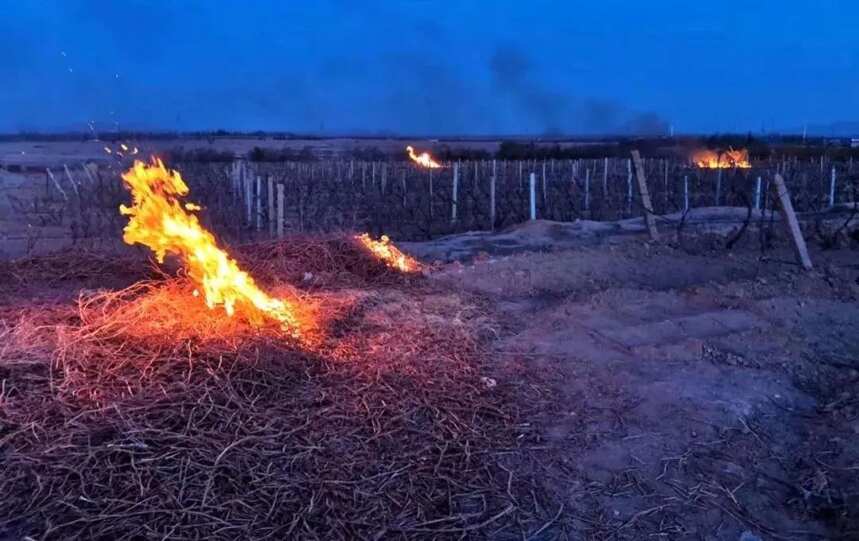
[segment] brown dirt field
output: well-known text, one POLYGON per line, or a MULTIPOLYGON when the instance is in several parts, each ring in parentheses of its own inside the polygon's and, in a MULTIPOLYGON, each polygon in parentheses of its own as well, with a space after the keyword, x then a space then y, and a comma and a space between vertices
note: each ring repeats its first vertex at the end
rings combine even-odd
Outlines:
MULTIPOLYGON (((478 258, 445 265, 434 277, 452 288, 486 295, 506 324, 493 345, 496 364, 525 378, 539 373, 554 391, 546 400, 539 425, 548 449, 543 474, 552 478, 563 499, 572 538, 652 539, 850 539, 859 536, 859 317, 859 253, 853 249, 813 252, 818 271, 801 273, 785 246, 766 256, 751 248, 730 252, 693 241, 688 249, 648 244, 638 239, 620 244, 501 256, 484 253, 478 258)), ((531 225, 531 243, 539 242, 541 226, 531 225)))

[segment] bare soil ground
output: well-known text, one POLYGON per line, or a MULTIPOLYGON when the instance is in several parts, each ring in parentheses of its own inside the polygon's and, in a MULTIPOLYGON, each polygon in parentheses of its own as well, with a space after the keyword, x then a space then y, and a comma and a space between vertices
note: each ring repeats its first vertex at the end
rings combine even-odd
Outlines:
POLYGON ((493 345, 496 364, 523 376, 542 373, 554 393, 546 398, 539 423, 548 452, 544 472, 563 496, 571 538, 670 539, 859 539, 859 338, 859 254, 856 247, 812 253, 818 270, 802 274, 785 246, 762 255, 752 244, 730 253, 722 248, 724 239, 695 239, 684 248, 644 243, 639 239, 538 253, 522 251, 524 244, 551 246, 556 224, 531 224, 527 236, 521 229, 496 235, 476 244, 485 251, 470 260, 462 251, 463 238, 453 238, 422 246, 426 253, 466 260, 447 264, 433 278, 453 288, 486 295, 506 323, 493 345), (529 238, 526 243, 510 241, 517 235, 529 238))
MULTIPOLYGON (((435 405, 432 368, 401 393, 386 386, 380 402, 369 403, 370 429, 345 418, 355 432, 331 440, 302 426, 300 435, 321 449, 347 442, 371 456, 378 437, 388 452, 353 478, 339 470, 320 474, 323 491, 307 470, 298 487, 269 488, 287 502, 296 496, 302 536, 312 537, 335 527, 346 502, 384 524, 349 523, 353 534, 370 537, 585 539, 859 539, 859 253, 855 242, 828 251, 811 244, 815 271, 801 272, 787 247, 778 243, 762 255, 754 234, 728 252, 723 236, 699 235, 660 244, 647 243, 636 229, 619 226, 604 234, 579 224, 537 222, 497 234, 470 234, 405 246, 434 266, 420 288, 357 281, 338 287, 348 272, 325 274, 326 257, 313 254, 313 276, 300 287, 317 292, 334 291, 368 299, 361 311, 342 323, 333 340, 361 340, 363 356, 394 355, 405 339, 421 346, 411 363, 428 355, 458 356, 455 349, 432 346, 445 336, 470 340, 467 351, 480 350, 483 361, 466 371, 467 383, 447 383, 444 406, 435 405), (405 456, 397 455, 398 434, 373 433, 379 427, 433 426, 440 418, 456 427, 438 433, 405 456), (455 476, 431 481, 436 460, 450 477, 474 459, 480 466, 469 480, 481 491, 458 488, 455 476), (481 447, 477 453, 467 433, 476 425, 503 434, 504 448, 481 447), (477 423, 457 398, 491 401, 498 398, 477 423), (384 514, 387 490, 404 509, 420 509, 419 516, 384 514), (400 338, 402 316, 434 330, 424 339, 416 328, 400 338), (411 404, 400 417, 390 408, 393 399, 411 404), (498 425, 496 417, 515 420, 516 426, 498 425)), ((192 464, 188 479, 210 478, 218 467, 239 475, 279 454, 279 433, 254 432, 270 448, 244 450, 245 439, 219 466, 219 452, 243 433, 231 424, 227 434, 207 425, 202 433, 213 448, 194 452, 203 465, 192 464)), ((10 326, 17 302, 64 303, 94 284, 68 273, 61 280, 39 282, 36 289, 1 296, 4 321, 10 326)), ((312 383, 320 393, 344 393, 350 378, 360 378, 362 391, 349 394, 350 405, 386 381, 334 370, 337 386, 328 387, 329 367, 319 374, 303 365, 289 380, 295 392, 312 383)), ((261 423, 283 397, 271 390, 235 404, 247 404, 249 419, 261 423)), ((4 388, 35 386, 36 376, 5 371, 4 388)), ((21 427, 0 433, 4 457, 23 458, 13 445, 21 427)), ((224 508, 256 527, 251 500, 240 506, 230 499, 224 508)), ((138 402, 117 406, 114 431, 133 421, 138 402)), ((274 280, 301 282, 302 268, 269 271, 274 280)), ((106 442, 89 440, 95 458, 122 436, 112 433, 106 442)), ((186 455, 184 447, 147 458, 170 462, 186 455)), ((83 409, 68 422, 115 412, 83 409)), ((219 364, 208 364, 208 377, 224 385, 219 364)), ((109 515, 92 511, 83 522, 91 525, 109 515)), ((294 406, 313 409, 321 398, 313 397, 294 406)), ((67 448, 88 457, 86 441, 67 448)), ((82 514, 97 503, 72 501, 82 514)), ((139 279, 117 269, 118 283, 139 279)), ((292 460, 317 456, 310 446, 292 460)), ((251 373, 268 378, 270 366, 251 373)), ((16 533, 35 532, 15 522, 16 533)), ((171 423, 192 423, 179 414, 171 423)), ((15 403, 6 392, 3 409, 15 403)), ((169 392, 158 403, 170 407, 169 392)), ((106 281, 95 287, 121 287, 106 281)), ((125 479, 136 492, 137 479, 125 479)))

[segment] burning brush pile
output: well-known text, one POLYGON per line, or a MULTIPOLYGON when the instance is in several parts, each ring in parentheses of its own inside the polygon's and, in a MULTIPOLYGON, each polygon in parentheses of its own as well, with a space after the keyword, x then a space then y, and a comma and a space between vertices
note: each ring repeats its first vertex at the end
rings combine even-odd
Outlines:
POLYGON ((749 157, 749 152, 745 149, 739 149, 735 150, 731 148, 721 151, 717 151, 705 149, 695 151, 692 156, 691 160, 698 168, 707 169, 748 169, 752 167, 749 157))
POLYGON ((0 381, 0 493, 0 536, 12 538, 274 538, 318 538, 457 537, 508 532, 520 538, 545 527, 558 508, 525 472, 527 448, 535 443, 518 405, 535 400, 535 390, 491 371, 484 358, 484 343, 497 327, 476 301, 435 287, 418 273, 419 265, 385 239, 377 241, 365 236, 296 237, 244 248, 230 256, 198 220, 180 175, 157 162, 136 165, 123 176, 134 201, 121 211, 130 218, 124 240, 151 248, 157 261, 78 254, 10 263, 0 268, 0 381))

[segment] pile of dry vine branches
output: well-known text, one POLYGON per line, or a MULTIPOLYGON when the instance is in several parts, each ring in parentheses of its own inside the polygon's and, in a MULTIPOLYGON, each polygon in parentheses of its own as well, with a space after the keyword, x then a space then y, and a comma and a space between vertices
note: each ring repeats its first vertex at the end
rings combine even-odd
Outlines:
POLYGON ((142 277, 127 271, 127 287, 106 289, 101 285, 142 261, 132 259, 114 264, 92 264, 92 254, 75 254, 8 264, 0 270, 0 281, 10 286, 0 303, 0 513, 0 537, 115 539, 158 538, 180 539, 524 537, 547 530, 558 508, 528 473, 538 441, 527 424, 527 403, 537 387, 500 377, 487 361, 483 343, 496 324, 476 300, 438 289, 418 277, 402 278, 361 252, 347 236, 323 238, 295 238, 243 250, 240 258, 272 293, 293 299, 314 323, 296 340, 277 329, 207 309, 182 273, 142 277), (56 295, 32 295, 35 290, 49 290, 56 295))

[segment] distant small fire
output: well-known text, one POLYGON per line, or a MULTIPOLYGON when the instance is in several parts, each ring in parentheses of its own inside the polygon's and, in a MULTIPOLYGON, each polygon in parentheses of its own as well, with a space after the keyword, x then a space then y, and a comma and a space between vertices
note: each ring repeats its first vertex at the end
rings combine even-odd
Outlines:
POLYGON ((406 255, 391 243, 388 236, 382 235, 378 241, 374 240, 366 233, 356 237, 368 250, 388 266, 401 272, 410 273, 416 272, 420 270, 420 265, 416 260, 406 255))
POLYGON ((732 149, 725 151, 718 152, 704 149, 696 151, 692 157, 692 161, 700 168, 718 169, 737 168, 752 168, 747 149, 740 149, 736 150, 732 149))
POLYGON ((424 167, 433 169, 442 167, 439 163, 434 160, 428 152, 424 152, 418 155, 412 146, 407 146, 406 149, 411 160, 420 165, 424 167))
MULTIPOLYGON (((193 212, 201 209, 196 205, 181 201, 190 192, 178 171, 168 170, 159 158, 153 158, 149 164, 136 160, 130 169, 122 174, 123 181, 132 194, 133 204, 129 207, 121 204, 119 213, 131 217, 124 230, 123 240, 128 244, 141 243, 154 251, 158 261, 162 262, 167 254, 177 255, 186 266, 189 277, 200 287, 207 306, 211 309, 221 305, 229 316, 239 308, 254 322, 261 314, 280 323, 283 329, 297 336, 299 327, 295 307, 284 300, 272 298, 260 289, 248 273, 240 269, 236 261, 218 246, 214 235, 203 227, 193 212)), ((193 294, 200 295, 196 289, 193 294)))

